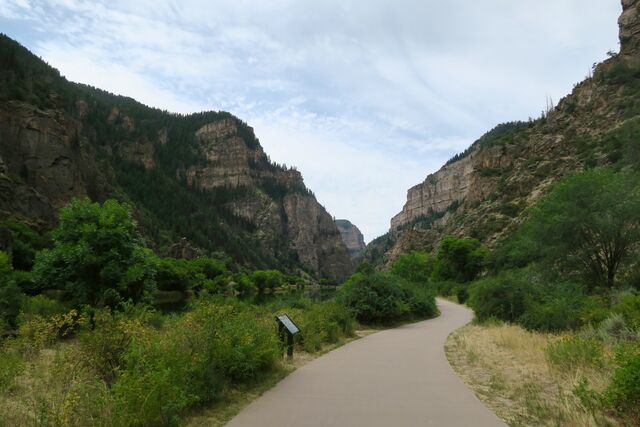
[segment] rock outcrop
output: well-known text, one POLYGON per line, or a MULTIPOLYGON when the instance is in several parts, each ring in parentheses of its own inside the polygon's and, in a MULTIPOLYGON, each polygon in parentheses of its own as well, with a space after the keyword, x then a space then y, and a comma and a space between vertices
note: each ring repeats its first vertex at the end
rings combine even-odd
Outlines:
POLYGON ((42 110, 23 102, 9 102, 0 104, 0 156, 3 165, 0 169, 0 211, 6 215, 13 215, 34 222, 45 224, 54 220, 56 211, 74 197, 94 196, 99 200, 99 195, 107 192, 108 180, 98 167, 94 152, 78 134, 80 123, 70 116, 54 110, 42 110))
POLYGON ((352 258, 358 258, 364 251, 366 247, 363 235, 357 226, 356 226, 349 221, 344 219, 337 219, 335 221, 341 236, 342 240, 346 246, 352 258))
POLYGON ((619 28, 619 36, 621 48, 619 52, 623 55, 633 55, 640 52, 640 0, 622 0, 623 12, 618 20, 619 28))
POLYGON ((486 245, 491 246, 502 239, 522 221, 524 212, 542 196, 555 181, 572 172, 588 167, 614 164, 620 167, 637 164, 640 159, 637 146, 640 136, 640 88, 637 83, 640 76, 640 0, 622 0, 623 12, 619 20, 621 51, 595 67, 593 76, 576 85, 571 94, 562 99, 556 107, 536 120, 500 125, 475 142, 470 148, 450 161, 438 171, 428 176, 425 181, 409 189, 406 203, 402 211, 391 219, 389 233, 373 241, 367 248, 366 258, 380 264, 389 264, 398 254, 411 250, 435 250, 440 239, 447 234, 479 238, 486 245))

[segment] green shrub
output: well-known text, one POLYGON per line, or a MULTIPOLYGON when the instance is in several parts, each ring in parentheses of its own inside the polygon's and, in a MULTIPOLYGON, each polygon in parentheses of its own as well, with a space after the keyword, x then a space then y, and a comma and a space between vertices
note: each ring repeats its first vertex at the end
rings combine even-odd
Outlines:
POLYGON ((280 354, 279 346, 276 334, 274 332, 274 323, 270 320, 256 318, 255 312, 243 311, 218 325, 212 350, 215 366, 225 378, 233 382, 245 381, 254 378, 259 372, 272 368, 280 354))
POLYGON ((14 352, 4 351, 0 349, 0 393, 3 393, 10 389, 13 384, 15 377, 24 369, 25 365, 20 355, 14 352))
POLYGON ((85 305, 116 307, 121 303, 130 299, 135 302, 144 300, 155 288, 155 266, 152 253, 146 247, 128 207, 113 200, 107 200, 102 205, 85 200, 75 199, 59 211, 59 226, 53 233, 53 248, 38 252, 33 271, 33 279, 38 289, 57 289, 64 290, 67 298, 77 306, 85 305))
POLYGON ((636 351, 624 356, 619 362, 620 366, 614 371, 610 385, 604 392, 605 400, 618 414, 636 423, 640 420, 640 352, 636 351))
POLYGON ((619 302, 612 307, 613 313, 620 314, 631 327, 636 328, 640 328, 640 295, 625 295, 620 298, 619 302))
POLYGON ((33 276, 31 272, 15 270, 13 274, 13 280, 16 285, 24 294, 34 296, 39 294, 40 290, 33 280, 33 276))
MULTIPOLYGON (((13 274, 14 274, 10 258, 5 252, 0 252, 0 326, 3 324, 11 328, 15 328, 17 324, 16 320, 19 313, 22 296, 20 289, 15 285, 13 274)), ((1 333, 4 329, 4 326, 0 331, 1 333)))
POLYGON ((340 289, 338 296, 338 300, 353 312, 357 320, 364 323, 385 324, 407 319, 430 317, 437 313, 433 291, 425 286, 410 283, 394 275, 374 272, 362 273, 358 272, 351 276, 340 289))
POLYGON ((301 331, 298 341, 304 350, 308 352, 314 352, 320 350, 323 344, 331 344, 336 342, 342 337, 352 336, 354 329, 354 316, 346 307, 334 301, 322 302, 324 303, 311 304, 303 310, 299 310, 300 321, 298 321, 301 331))
POLYGON ((439 282, 434 282, 430 285, 439 295, 446 296, 451 296, 455 294, 457 288, 458 288, 459 284, 458 282, 450 281, 437 281, 439 282))
POLYGON ((218 278, 220 276, 228 274, 228 272, 225 261, 216 258, 204 257, 200 257, 190 262, 195 270, 203 275, 206 279, 211 280, 218 278))
POLYGON ((606 319, 600 323, 596 330, 596 337, 604 342, 617 343, 621 341, 633 341, 640 338, 640 334, 635 330, 629 327, 622 315, 614 313, 612 314, 606 319))
POLYGON ((412 317, 423 319, 435 317, 438 313, 438 311, 435 299, 435 292, 431 289, 422 285, 407 283, 400 283, 400 286, 404 288, 408 295, 408 303, 410 307, 410 313, 412 317))
POLYGON ((187 407, 216 399, 226 382, 246 381, 255 378, 260 372, 273 368, 279 358, 280 352, 273 319, 261 317, 255 312, 236 302, 219 303, 214 300, 199 300, 194 302, 190 312, 168 319, 161 329, 145 328, 134 334, 123 358, 123 367, 113 387, 119 424, 149 426, 176 425, 187 407))
POLYGON ((19 324, 35 316, 40 316, 46 318, 59 314, 62 314, 68 312, 68 308, 63 304, 56 300, 48 298, 44 294, 31 297, 25 297, 22 302, 21 313, 19 316, 19 324))
POLYGON ((434 280, 451 280, 461 282, 465 282, 473 280, 477 277, 484 267, 487 258, 489 254, 488 250, 482 246, 478 240, 470 238, 466 238, 460 239, 453 236, 445 236, 441 241, 440 246, 433 271, 433 276, 434 280))
POLYGON ((458 286, 456 291, 456 295, 457 299, 460 304, 463 304, 468 300, 469 296, 469 292, 466 286, 458 286))
POLYGON ((520 318, 525 312, 526 308, 526 300, 531 291, 531 283, 519 272, 506 272, 497 276, 486 278, 476 282, 471 286, 470 291, 469 305, 474 309, 476 317, 481 321, 493 318, 500 320, 513 322, 520 318))
POLYGON ((581 322, 585 325, 598 325, 610 315, 611 311, 609 305, 602 297, 596 296, 588 296, 584 301, 584 303, 580 315, 581 322))
POLYGON ((155 279, 158 289, 162 291, 184 291, 192 288, 194 284, 196 272, 191 266, 189 261, 185 259, 163 258, 157 260, 156 272, 155 279))
POLYGON ((579 288, 569 287, 569 289, 560 289, 562 285, 548 287, 542 293, 527 301, 526 308, 522 316, 517 320, 519 324, 530 330, 553 332, 568 330, 574 330, 582 325, 581 314, 586 298, 581 292, 579 288))
POLYGON ((115 381, 124 364, 124 359, 133 335, 141 330, 142 324, 134 320, 118 319, 107 309, 95 311, 92 321, 95 329, 88 331, 80 335, 80 350, 82 358, 81 363, 91 369, 101 380, 110 385, 115 381))
POLYGON ((562 370, 574 370, 583 367, 597 368, 603 366, 604 354, 602 344, 594 339, 586 339, 576 336, 569 336, 553 342, 548 345, 546 349, 546 356, 549 364, 562 370))
POLYGON ((397 279, 384 273, 373 273, 369 274, 355 273, 345 283, 340 290, 339 297, 341 302, 352 310, 357 320, 364 323, 390 323, 405 318, 410 314, 411 308, 407 302, 408 294, 406 290, 397 285, 397 279))
POLYGON ((11 240, 10 242, 12 263, 14 268, 18 270, 23 270, 27 271, 32 269, 35 259, 36 252, 44 248, 47 244, 46 239, 42 237, 34 230, 27 225, 22 223, 10 221, 3 224, 9 231, 11 240))
POLYGON ((394 261, 391 267, 390 272, 408 281, 425 285, 427 284, 432 273, 434 262, 430 254, 423 252, 413 251, 401 255, 394 261))
POLYGON ((257 270, 252 273, 250 277, 251 281, 257 290, 261 293, 267 290, 271 291, 278 287, 282 286, 284 283, 284 275, 280 271, 276 270, 257 270))

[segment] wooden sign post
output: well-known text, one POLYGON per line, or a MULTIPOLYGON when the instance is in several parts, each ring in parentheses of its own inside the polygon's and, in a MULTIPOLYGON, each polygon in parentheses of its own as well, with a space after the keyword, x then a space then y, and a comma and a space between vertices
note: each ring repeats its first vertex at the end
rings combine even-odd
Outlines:
POLYGON ((278 316, 277 315, 276 320, 278 324, 279 332, 279 336, 283 346, 286 345, 287 351, 287 356, 292 359, 293 355, 294 336, 301 331, 296 324, 285 314, 282 315, 278 316))

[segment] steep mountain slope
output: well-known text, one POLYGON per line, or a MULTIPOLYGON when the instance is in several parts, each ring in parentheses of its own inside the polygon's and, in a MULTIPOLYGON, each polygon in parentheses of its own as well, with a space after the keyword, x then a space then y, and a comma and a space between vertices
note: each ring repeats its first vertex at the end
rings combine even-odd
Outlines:
POLYGON ((185 116, 147 107, 129 98, 116 96, 92 87, 69 82, 57 72, 10 38, 0 35, 0 221, 11 218, 46 229, 55 224, 57 210, 75 196, 101 201, 112 196, 132 203, 144 233, 158 252, 167 253, 171 245, 185 237, 189 243, 209 252, 224 251, 237 261, 253 267, 303 268, 314 275, 340 279, 353 269, 347 250, 331 217, 306 187, 299 172, 271 162, 249 126, 227 112, 204 112, 185 116))
POLYGON ((342 219, 337 219, 335 222, 341 234, 342 239, 352 258, 357 258, 363 253, 366 247, 362 233, 355 225, 348 220, 342 219))
POLYGON ((623 12, 619 20, 621 50, 594 68, 593 75, 575 86, 571 94, 561 100, 557 106, 538 120, 503 124, 484 135, 463 153, 457 155, 438 171, 428 176, 425 181, 409 189, 404 209, 392 219, 390 232, 371 243, 367 250, 367 258, 379 264, 387 263, 400 253, 413 249, 432 250, 444 234, 475 237, 490 246, 501 239, 521 221, 522 212, 534 203, 559 178, 573 171, 603 165, 622 167, 639 164, 640 158, 640 0, 622 0, 623 12))

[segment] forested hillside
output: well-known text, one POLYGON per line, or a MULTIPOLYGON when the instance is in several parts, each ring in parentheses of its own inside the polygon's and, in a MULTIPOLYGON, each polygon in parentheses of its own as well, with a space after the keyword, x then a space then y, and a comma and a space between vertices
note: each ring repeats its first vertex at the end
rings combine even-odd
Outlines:
MULTIPOLYGON (((224 252, 243 265, 262 268, 302 269, 317 277, 344 278, 352 269, 348 253, 330 216, 306 187, 299 172, 272 162, 263 150, 251 127, 229 113, 212 111, 187 115, 175 114, 145 106, 130 98, 116 96, 96 88, 70 82, 15 41, 2 34, 0 38, 0 220, 26 223, 40 233, 56 225, 57 210, 74 197, 88 197, 96 202, 115 197, 132 205, 139 224, 150 245, 160 254, 168 254, 178 241, 205 253, 224 252)), ((11 233, 5 231, 0 243, 5 250, 11 249, 11 233)))

